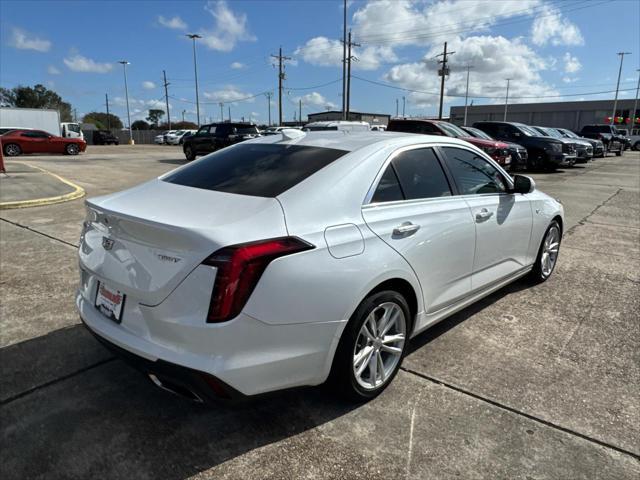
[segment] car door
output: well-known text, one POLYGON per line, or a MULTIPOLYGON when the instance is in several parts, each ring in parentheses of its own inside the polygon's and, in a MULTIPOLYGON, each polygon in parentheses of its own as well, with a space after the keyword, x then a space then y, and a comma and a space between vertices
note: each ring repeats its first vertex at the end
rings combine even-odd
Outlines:
POLYGON ((400 150, 391 156, 362 211, 364 220, 374 233, 406 259, 418 278, 422 288, 426 313, 433 313, 452 304, 470 292, 475 239, 475 229, 470 210, 464 199, 455 195, 434 148, 421 146, 400 150))
POLYGON ((34 130, 33 131, 25 132, 20 135, 24 139, 22 149, 24 153, 45 153, 49 152, 49 136, 46 132, 34 130))
POLYGON ((511 180, 489 161, 480 154, 464 147, 448 147, 441 147, 445 157, 445 163, 455 182, 461 198, 468 203, 475 225, 475 252, 471 287, 473 291, 482 289, 497 281, 521 271, 533 262, 528 251, 532 226, 532 214, 530 201, 528 195, 509 193, 511 186, 511 180))
POLYGON ((215 150, 219 149, 224 148, 229 145, 229 136, 232 131, 232 125, 228 124, 219 125, 216 129, 215 142, 215 150))
POLYGON ((189 144, 192 146, 194 153, 198 154, 204 152, 204 145, 210 140, 209 136, 209 132, 210 126, 202 126, 192 138, 189 144))

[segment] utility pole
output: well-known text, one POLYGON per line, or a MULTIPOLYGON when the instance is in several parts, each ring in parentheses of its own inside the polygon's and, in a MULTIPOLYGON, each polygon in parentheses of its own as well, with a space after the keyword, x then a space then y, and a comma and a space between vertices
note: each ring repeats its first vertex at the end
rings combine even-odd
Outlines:
POLYGON ((169 106, 168 97, 168 90, 167 88, 169 84, 167 81, 166 76, 166 72, 164 69, 163 71, 164 86, 165 92, 165 97, 167 113, 168 125, 168 129, 171 130, 171 122, 169 106))
POLYGON ((126 101, 127 111, 128 126, 129 132, 129 144, 133 146, 134 142, 132 136, 132 132, 130 116, 128 93, 127 79, 126 72, 126 66, 131 63, 125 60, 117 62, 123 65, 124 78, 125 90, 126 101))
POLYGON ((347 50, 347 0, 344 0, 343 5, 343 36, 342 40, 343 46, 343 55, 342 94, 342 113, 343 121, 347 119, 346 92, 347 87, 346 84, 347 50))
POLYGON ((300 98, 299 101, 299 111, 298 120, 301 125, 302 123, 302 102, 300 98))
POLYGON ((75 108, 73 109, 74 115, 74 122, 77 123, 77 109, 75 108))
POLYGON ((630 52, 620 52, 616 53, 620 56, 620 63, 617 81, 615 96, 614 100, 613 111, 611 119, 611 125, 615 125, 615 118, 617 106, 617 102, 619 89, 619 85, 620 81, 623 62, 624 56, 632 53, 630 52))
POLYGON ((282 48, 280 47, 278 56, 272 54, 271 56, 278 59, 279 71, 278 79, 279 79, 278 109, 279 111, 279 125, 283 124, 282 123, 282 100, 283 80, 285 79, 284 68, 284 61, 292 59, 282 55, 282 48))
POLYGON ((231 122, 231 113, 230 104, 228 107, 228 121, 231 122))
POLYGON ((107 119, 107 123, 108 129, 110 132, 111 128, 110 121, 109 104, 108 93, 105 93, 106 107, 107 119))
POLYGON ((405 118, 405 114, 406 100, 405 96, 402 97, 403 102, 402 113, 403 114, 402 117, 405 118))
POLYGON ((271 100, 272 92, 268 91, 270 92, 266 92, 266 96, 268 101, 268 125, 271 126, 271 100))
POLYGON ((397 118, 399 114, 399 100, 400 99, 396 98, 396 116, 395 114, 396 118, 397 118))
POLYGON ((183 110, 182 113, 182 121, 184 124, 185 120, 185 116, 186 110, 183 110))
POLYGON ((196 47, 196 39, 202 38, 202 36, 195 34, 185 34, 188 38, 192 39, 193 43, 193 54, 194 66, 195 86, 196 102, 197 124, 200 128, 200 112, 199 103, 198 80, 197 70, 196 47))
POLYGON ((510 82, 511 78, 507 78, 507 85, 506 92, 505 105, 503 121, 506 122, 507 118, 508 101, 509 97, 509 90, 510 82))
POLYGON ((220 110, 220 116, 221 114, 220 121, 223 122, 224 120, 224 115, 223 110, 224 104, 223 102, 219 102, 220 110))
POLYGON ((350 96, 351 74, 351 66, 352 60, 357 60, 357 58, 353 56, 351 50, 353 45, 357 47, 362 46, 361 45, 352 41, 352 35, 350 30, 348 36, 348 42, 347 65, 347 79, 346 102, 346 119, 349 120, 350 106, 350 96))
POLYGON ((443 59, 437 62, 442 64, 442 68, 438 70, 438 75, 441 76, 440 100, 439 105, 439 112, 438 119, 442 120, 443 106, 444 92, 445 78, 449 73, 449 69, 447 65, 448 60, 448 56, 453 54, 456 52, 447 52, 447 42, 444 42, 444 48, 443 53, 436 56, 437 57, 443 56, 443 59))
POLYGON ((465 102, 464 115, 464 119, 463 126, 467 126, 467 107, 469 88, 469 83, 470 69, 473 68, 470 64, 466 66, 467 71, 466 84, 465 102))

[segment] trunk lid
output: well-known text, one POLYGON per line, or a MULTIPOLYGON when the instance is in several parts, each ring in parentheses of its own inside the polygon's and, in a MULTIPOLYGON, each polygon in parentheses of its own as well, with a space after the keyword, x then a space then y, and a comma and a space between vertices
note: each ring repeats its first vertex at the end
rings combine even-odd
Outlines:
POLYGON ((262 239, 286 236, 287 232, 282 209, 277 199, 233 194, 172 184, 156 179, 128 190, 86 201, 88 212, 79 253, 82 268, 94 274, 101 280, 146 305, 156 305, 163 301, 194 268, 215 251, 224 246, 262 239))

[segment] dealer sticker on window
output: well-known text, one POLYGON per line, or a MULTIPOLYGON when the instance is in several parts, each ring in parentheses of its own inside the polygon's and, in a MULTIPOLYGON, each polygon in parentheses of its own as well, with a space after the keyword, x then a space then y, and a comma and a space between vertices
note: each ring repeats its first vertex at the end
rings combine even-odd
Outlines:
POLYGON ((107 317, 120 324, 122 311, 124 303, 125 295, 119 291, 108 286, 99 281, 95 304, 96 308, 107 317))

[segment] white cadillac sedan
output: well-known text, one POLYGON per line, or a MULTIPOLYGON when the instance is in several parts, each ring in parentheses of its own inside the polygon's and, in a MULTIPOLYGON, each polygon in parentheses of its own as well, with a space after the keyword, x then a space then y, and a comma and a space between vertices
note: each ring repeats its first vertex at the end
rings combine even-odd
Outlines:
POLYGON ((531 178, 517 175, 512 178, 482 151, 459 139, 411 134, 372 132, 308 132, 285 130, 278 134, 244 142, 221 150, 129 190, 88 200, 79 254, 81 279, 76 301, 81 318, 98 339, 138 367, 158 386, 200 401, 254 395, 285 388, 334 382, 338 389, 356 399, 370 399, 385 389, 396 375, 411 337, 523 275, 539 282, 549 278, 556 264, 564 225, 562 204, 536 189, 531 178))

